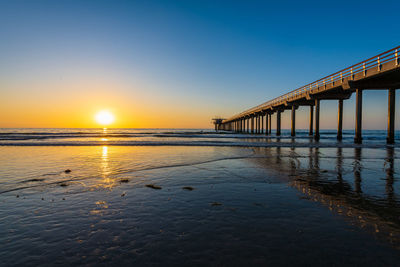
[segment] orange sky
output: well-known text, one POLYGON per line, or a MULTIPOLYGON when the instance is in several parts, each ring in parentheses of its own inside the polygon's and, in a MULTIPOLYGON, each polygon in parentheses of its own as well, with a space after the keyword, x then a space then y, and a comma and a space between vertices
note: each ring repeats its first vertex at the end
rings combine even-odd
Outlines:
POLYGON ((104 82, 72 83, 49 83, 45 82, 8 84, 2 86, 9 88, 2 96, 0 100, 0 127, 26 127, 30 128, 75 127, 79 128, 102 127, 94 119, 95 114, 101 110, 109 110, 115 117, 115 122, 109 127, 134 128, 177 128, 181 127, 190 128, 211 128, 210 120, 213 114, 203 109, 197 108, 195 103, 191 103, 191 107, 184 103, 180 103, 176 98, 175 103, 167 98, 157 97, 149 90, 137 88, 130 88, 129 94, 124 86, 117 83, 104 82))

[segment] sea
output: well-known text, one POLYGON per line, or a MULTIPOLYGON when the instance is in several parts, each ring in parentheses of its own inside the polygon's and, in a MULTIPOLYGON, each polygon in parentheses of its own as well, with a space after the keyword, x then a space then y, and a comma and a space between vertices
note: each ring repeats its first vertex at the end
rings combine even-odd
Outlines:
POLYGON ((386 145, 386 131, 363 130, 363 144, 354 144, 354 131, 343 131, 343 141, 336 141, 336 130, 322 130, 320 141, 315 141, 306 130, 298 130, 294 138, 284 129, 281 136, 237 133, 202 129, 8 129, 0 129, 0 266, 123 266, 394 266, 400 266, 400 132, 396 132, 396 145, 386 145))

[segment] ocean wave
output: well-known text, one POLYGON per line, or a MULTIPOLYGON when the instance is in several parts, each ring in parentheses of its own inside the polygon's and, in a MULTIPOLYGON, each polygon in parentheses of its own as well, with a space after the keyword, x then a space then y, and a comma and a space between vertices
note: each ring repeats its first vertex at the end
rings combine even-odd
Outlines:
POLYGON ((82 142, 78 141, 72 141, 68 142, 36 142, 38 143, 30 142, 0 142, 0 146, 210 146, 233 147, 298 147, 321 148, 327 148, 331 147, 334 148, 338 147, 345 148, 381 148, 392 147, 399 148, 400 144, 392 144, 390 145, 378 143, 366 143, 362 144, 344 143, 338 143, 334 142, 330 143, 318 142, 310 143, 292 142, 294 143, 284 142, 239 142, 217 141, 181 141, 177 142, 171 141, 113 141, 106 142, 96 141, 86 141, 82 142))
MULTIPOLYGON (((223 131, 217 132, 207 129, 94 129, 0 129, 0 146, 90 146, 109 145, 132 146, 227 146, 258 147, 357 147, 353 144, 354 130, 347 130, 343 131, 343 138, 342 142, 336 142, 336 130, 322 130, 320 133, 320 142, 313 141, 313 136, 309 136, 308 130, 297 130, 296 137, 292 137, 289 130, 282 130, 282 136, 276 136, 273 131, 272 135, 239 133, 223 131)), ((386 145, 386 131, 380 130, 365 130, 363 133, 364 147, 381 147, 386 145)), ((398 143, 400 139, 400 132, 398 130, 395 138, 398 143)))

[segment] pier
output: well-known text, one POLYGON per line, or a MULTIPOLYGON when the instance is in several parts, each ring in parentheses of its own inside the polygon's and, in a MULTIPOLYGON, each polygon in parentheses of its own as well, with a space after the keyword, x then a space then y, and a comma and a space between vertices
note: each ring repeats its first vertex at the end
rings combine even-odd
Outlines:
POLYGON ((320 135, 320 118, 321 100, 333 100, 338 101, 337 139, 342 140, 343 109, 344 101, 350 98, 354 92, 356 96, 355 123, 355 133, 354 142, 358 144, 362 143, 362 99, 364 90, 388 90, 387 144, 393 144, 395 135, 395 99, 396 89, 400 88, 400 63, 398 53, 400 46, 399 46, 356 64, 334 73, 304 86, 226 119, 218 122, 216 129, 246 133, 271 135, 271 116, 276 114, 276 135, 280 137, 281 131, 281 113, 287 110, 291 112, 291 136, 296 136, 296 110, 301 106, 310 106, 309 134, 319 141, 320 135))

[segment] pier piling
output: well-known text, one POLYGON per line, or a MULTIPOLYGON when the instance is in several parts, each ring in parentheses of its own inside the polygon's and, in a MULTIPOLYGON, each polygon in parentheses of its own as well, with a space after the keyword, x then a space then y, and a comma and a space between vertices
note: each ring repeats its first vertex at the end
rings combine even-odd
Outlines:
POLYGON ((315 130, 314 139, 318 141, 320 138, 319 130, 320 126, 319 124, 320 114, 320 101, 321 100, 317 99, 315 101, 315 130))
POLYGON ((277 124, 276 135, 279 136, 281 135, 281 112, 279 109, 277 112, 277 118, 276 120, 277 124))
POLYGON ((260 134, 263 134, 264 130, 264 114, 261 114, 260 117, 260 134))
POLYGON ((314 106, 312 105, 310 105, 310 109, 309 122, 309 136, 312 136, 313 134, 313 120, 314 106))
POLYGON ((355 135, 354 142, 358 144, 361 144, 362 142, 362 89, 356 89, 356 109, 355 128, 355 135))
POLYGON ((291 113, 291 136, 295 136, 296 135, 295 130, 296 132, 295 127, 295 116, 296 108, 293 104, 292 106, 291 113))
POLYGON ((341 99, 339 100, 338 101, 338 119, 337 136, 337 140, 342 140, 342 136, 343 114, 343 100, 341 99))
POLYGON ((392 144, 394 143, 395 131, 395 97, 396 93, 395 89, 389 89, 388 92, 388 119, 387 138, 387 142, 388 144, 392 144))
POLYGON ((268 126, 269 130, 269 134, 273 133, 272 132, 272 114, 269 114, 269 128, 268 126))

